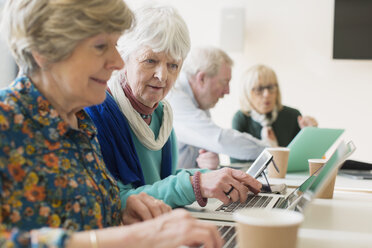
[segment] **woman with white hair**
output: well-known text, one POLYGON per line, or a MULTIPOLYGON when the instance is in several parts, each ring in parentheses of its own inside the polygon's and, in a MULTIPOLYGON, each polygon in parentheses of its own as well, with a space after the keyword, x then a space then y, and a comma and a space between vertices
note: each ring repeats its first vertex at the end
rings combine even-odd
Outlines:
MULTIPOLYGON (((275 146, 287 146, 302 128, 308 126, 318 126, 317 122, 314 118, 307 116, 302 117, 300 112, 296 109, 282 105, 280 89, 276 74, 272 69, 264 65, 255 65, 244 72, 241 85, 240 98, 240 103, 241 109, 234 115, 232 123, 233 128, 241 132, 246 132, 259 139, 268 140, 275 146)), ((234 159, 230 159, 234 162, 243 162, 245 161, 234 159)))
POLYGON ((177 247, 184 245, 205 244, 206 247, 220 247, 222 242, 216 229, 213 225, 202 223, 194 219, 184 210, 170 212, 171 208, 160 201, 143 193, 129 197, 124 209, 121 205, 117 184, 105 167, 93 122, 82 108, 101 103, 105 100, 107 82, 113 71, 123 68, 123 62, 116 48, 117 41, 121 34, 132 25, 133 14, 122 0, 8 0, 3 11, 3 20, 5 31, 9 45, 20 69, 19 75, 12 84, 0 91, 0 247, 177 247), (128 226, 128 224, 148 220, 128 226))
POLYGON ((103 155, 107 166, 113 175, 118 181, 122 205, 130 195, 143 192, 162 200, 172 207, 182 206, 190 204, 196 200, 200 205, 205 206, 207 198, 214 197, 219 199, 225 203, 238 200, 245 201, 249 190, 255 193, 259 192, 261 185, 258 181, 241 171, 226 169, 203 173, 199 170, 176 170, 178 154, 175 134, 172 127, 172 111, 170 106, 164 99, 174 84, 177 78, 190 47, 190 41, 187 26, 176 10, 171 7, 158 6, 142 8, 135 12, 136 25, 119 40, 118 47, 125 64, 118 74, 110 80, 106 101, 101 105, 90 107, 87 111, 97 126, 103 155))

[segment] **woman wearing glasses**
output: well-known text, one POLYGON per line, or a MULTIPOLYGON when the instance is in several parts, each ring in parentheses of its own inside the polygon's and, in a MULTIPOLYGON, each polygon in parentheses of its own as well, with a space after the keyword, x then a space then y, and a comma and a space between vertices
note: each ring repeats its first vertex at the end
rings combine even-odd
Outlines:
MULTIPOLYGON (((264 65, 255 65, 244 72, 241 86, 240 97, 240 110, 234 116, 232 123, 233 128, 239 131, 249 133, 255 137, 264 140, 269 140, 272 146, 287 146, 300 130, 302 128, 308 126, 318 126, 317 122, 314 118, 307 116, 302 117, 300 112, 296 109, 282 105, 281 100, 280 88, 278 82, 275 72, 270 68, 264 65)), ((232 162, 242 162, 241 160, 232 159, 232 162)))

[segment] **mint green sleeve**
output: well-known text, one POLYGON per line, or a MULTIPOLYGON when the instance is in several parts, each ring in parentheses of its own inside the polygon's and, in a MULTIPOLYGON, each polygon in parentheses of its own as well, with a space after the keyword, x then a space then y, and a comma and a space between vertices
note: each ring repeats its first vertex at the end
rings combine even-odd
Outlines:
POLYGON ((118 184, 120 192, 120 196, 122 204, 122 208, 125 208, 127 199, 130 195, 134 194, 138 194, 144 192, 158 199, 162 200, 173 208, 190 204, 195 201, 195 197, 190 178, 195 172, 195 170, 191 171, 187 170, 176 170, 177 166, 178 156, 178 152, 176 136, 173 129, 171 134, 172 148, 172 175, 151 185, 146 185, 134 188, 132 184, 124 185, 122 182, 118 181, 118 184))
POLYGON ((195 201, 195 197, 190 179, 191 173, 186 170, 180 170, 176 175, 172 175, 151 185, 146 185, 135 188, 130 184, 125 185, 118 181, 118 184, 120 192, 120 196, 122 203, 122 208, 125 208, 127 199, 130 195, 134 194, 138 194, 144 192, 158 199, 162 200, 173 208, 190 204, 195 201))

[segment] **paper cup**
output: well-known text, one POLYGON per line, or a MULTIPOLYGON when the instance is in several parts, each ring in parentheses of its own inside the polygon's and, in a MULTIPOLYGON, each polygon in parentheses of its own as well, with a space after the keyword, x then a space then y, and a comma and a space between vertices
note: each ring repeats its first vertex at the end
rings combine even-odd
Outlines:
POLYGON ((243 209, 235 212, 233 217, 237 225, 238 247, 251 248, 265 247, 286 248, 296 248, 298 229, 303 220, 303 216, 301 213, 282 209, 269 209, 271 210, 256 208, 252 208, 250 209, 243 209))
POLYGON ((285 178, 287 170, 290 149, 285 147, 277 147, 273 148, 267 148, 265 149, 273 155, 273 159, 279 170, 279 174, 274 167, 273 163, 271 162, 268 167, 268 173, 270 178, 285 178))
MULTIPOLYGON (((337 174, 337 170, 332 176, 332 178, 331 179, 321 191, 317 193, 316 197, 319 198, 328 199, 332 199, 333 197, 334 188, 337 174)), ((320 168, 328 161, 324 159, 310 159, 308 160, 309 164, 309 169, 310 175, 314 174, 317 171, 316 175, 318 174, 320 170, 318 170, 320 168)))

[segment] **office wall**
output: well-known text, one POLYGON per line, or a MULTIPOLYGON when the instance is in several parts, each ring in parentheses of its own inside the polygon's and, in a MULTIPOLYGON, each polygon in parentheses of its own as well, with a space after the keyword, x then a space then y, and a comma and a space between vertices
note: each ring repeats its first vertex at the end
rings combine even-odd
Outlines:
POLYGON ((6 87, 14 78, 16 73, 16 67, 7 47, 4 41, 0 39, 0 88, 6 87))
MULTIPOLYGON (((16 67, 9 50, 3 36, 1 36, 1 31, 0 34, 0 88, 2 88, 8 85, 14 78, 16 71, 16 67)), ((3 0, 0 0, 0 21, 2 17, 2 14, 3 0)))
MULTIPOLYGON (((352 60, 332 60, 334 0, 316 0, 308 1, 286 0, 232 0, 228 1, 222 0, 159 0, 160 3, 168 3, 178 8, 181 14, 185 18, 190 30, 192 45, 202 45, 209 44, 219 46, 219 40, 221 29, 220 18, 224 8, 245 8, 245 28, 244 51, 229 53, 234 59, 236 64, 233 70, 233 76, 230 95, 221 100, 212 112, 213 118, 218 124, 224 127, 230 127, 233 114, 238 110, 238 87, 240 75, 245 67, 258 63, 263 63, 269 65, 277 72, 283 96, 283 104, 298 108, 304 115, 311 115, 317 118, 320 127, 335 128, 346 128, 345 138, 351 138, 358 148, 352 158, 372 162, 371 148, 372 132, 372 61, 352 60)), ((133 8, 150 1, 129 0, 128 4, 133 8)))

